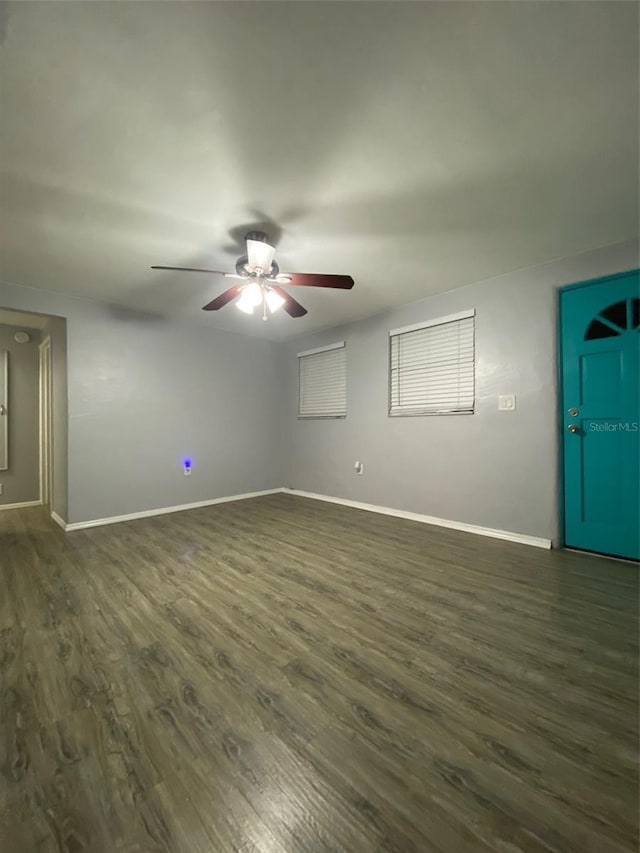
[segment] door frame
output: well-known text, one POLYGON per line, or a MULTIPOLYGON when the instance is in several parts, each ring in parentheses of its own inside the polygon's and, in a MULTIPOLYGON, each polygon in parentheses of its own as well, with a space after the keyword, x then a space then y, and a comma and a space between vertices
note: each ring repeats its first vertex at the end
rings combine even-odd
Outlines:
POLYGON ((563 391, 563 353, 562 330, 562 295, 566 292, 612 281, 640 272, 640 268, 632 268, 620 272, 577 282, 559 287, 557 291, 557 380, 558 390, 557 397, 558 401, 557 420, 558 496, 559 523, 558 534, 558 548, 564 548, 566 543, 565 528, 565 482, 564 449, 564 417, 565 403, 563 391))
POLYGON ((39 469, 40 503, 51 506, 53 487, 52 441, 53 420, 52 415, 52 381, 51 340, 50 336, 46 336, 39 345, 39 469))

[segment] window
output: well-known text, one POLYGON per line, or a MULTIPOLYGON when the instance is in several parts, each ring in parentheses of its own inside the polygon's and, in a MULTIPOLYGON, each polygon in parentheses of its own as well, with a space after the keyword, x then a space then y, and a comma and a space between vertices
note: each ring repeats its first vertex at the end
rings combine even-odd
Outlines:
POLYGON ((341 342, 329 346, 298 353, 299 375, 298 418, 346 418, 346 356, 345 343, 341 342))
POLYGON ((632 298, 612 304, 600 312, 598 316, 592 320, 585 334, 585 340, 596 340, 601 338, 618 336, 626 330, 639 328, 640 324, 640 299, 632 298))
POLYGON ((390 331, 390 415, 411 415, 473 413, 474 407, 475 377, 474 327, 475 319, 475 310, 470 310, 390 331))

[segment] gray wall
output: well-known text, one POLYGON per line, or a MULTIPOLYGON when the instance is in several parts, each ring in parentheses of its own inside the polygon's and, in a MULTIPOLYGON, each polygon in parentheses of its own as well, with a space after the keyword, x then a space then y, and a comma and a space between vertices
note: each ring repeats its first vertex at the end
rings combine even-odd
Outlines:
POLYGON ((18 327, 0 324, 0 350, 9 350, 9 389, 8 412, 9 438, 9 470, 0 470, 0 481, 3 485, 3 493, 0 497, 0 506, 10 504, 39 500, 39 351, 40 331, 23 327, 31 336, 31 340, 24 344, 18 344, 13 340, 18 327))
POLYGON ((177 324, 92 301, 34 289, 0 284, 0 307, 33 311, 67 318, 68 427, 68 522, 76 522, 278 487, 282 484, 282 409, 276 344, 205 328, 177 324), (193 459, 193 475, 184 478, 181 462, 186 455, 193 459))
POLYGON ((503 530, 558 540, 556 329, 557 287, 638 266, 638 243, 625 243, 477 283, 398 308, 380 316, 290 342, 284 349, 283 371, 287 376, 288 461, 286 483, 294 488, 503 530), (391 418, 387 416, 388 329, 470 308, 476 308, 476 411, 475 415, 391 418), (345 339, 347 347, 348 417, 344 420, 297 421, 297 352, 345 339), (497 411, 497 396, 506 393, 517 394, 517 411, 510 413, 497 411), (364 474, 358 477, 353 470, 355 459, 364 462, 364 474))

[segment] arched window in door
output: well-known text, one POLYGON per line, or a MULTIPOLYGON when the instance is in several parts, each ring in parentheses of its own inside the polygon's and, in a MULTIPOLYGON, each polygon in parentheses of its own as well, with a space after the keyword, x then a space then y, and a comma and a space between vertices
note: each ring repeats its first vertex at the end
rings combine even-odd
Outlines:
POLYGON ((585 341, 618 336, 626 332, 640 327, 640 299, 634 298, 613 303, 599 313, 590 323, 585 334, 585 341))

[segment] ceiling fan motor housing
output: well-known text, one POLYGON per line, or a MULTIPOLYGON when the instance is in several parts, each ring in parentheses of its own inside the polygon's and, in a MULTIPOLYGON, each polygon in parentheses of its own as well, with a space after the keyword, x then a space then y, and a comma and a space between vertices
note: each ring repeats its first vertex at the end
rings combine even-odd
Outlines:
POLYGON ((258 242, 270 243, 267 234, 262 231, 256 230, 247 232, 245 236, 245 240, 252 240, 258 242))
MULTIPOLYGON (((248 257, 245 255, 237 259, 235 267, 237 274, 243 277, 253 277, 248 265, 248 257)), ((273 261, 269 270, 264 273, 265 276, 272 277, 276 277, 279 273, 279 267, 277 263, 273 261)))

